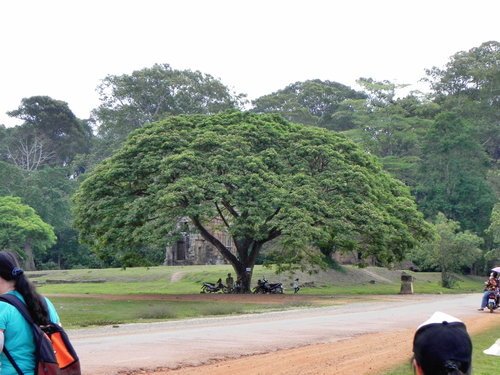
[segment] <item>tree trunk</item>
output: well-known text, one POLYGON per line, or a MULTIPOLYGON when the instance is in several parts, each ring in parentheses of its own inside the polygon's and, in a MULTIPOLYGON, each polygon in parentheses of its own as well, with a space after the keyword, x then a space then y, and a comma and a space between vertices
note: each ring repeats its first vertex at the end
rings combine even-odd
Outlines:
POLYGON ((456 281, 453 274, 447 270, 446 269, 442 269, 441 274, 442 286, 449 289, 453 288, 456 282, 456 281))
POLYGON ((240 280, 243 293, 249 293, 251 289, 251 282, 253 270, 257 257, 264 243, 273 239, 279 236, 281 232, 273 229, 269 234, 268 238, 264 241, 259 241, 249 238, 245 238, 238 240, 233 238, 235 244, 237 249, 238 256, 235 256, 224 244, 205 228, 197 217, 192 217, 191 221, 199 231, 202 237, 218 249, 222 256, 232 265, 235 272, 240 280))
POLYGON ((237 275, 237 276, 241 283, 242 292, 245 293, 250 293, 251 291, 251 282, 253 270, 253 266, 251 267, 247 267, 241 263, 241 267, 237 267, 233 266, 237 275))
POLYGON ((35 267, 34 256, 32 247, 30 239, 27 239, 24 245, 24 250, 26 257, 24 264, 24 269, 28 271, 32 271, 36 269, 35 267))

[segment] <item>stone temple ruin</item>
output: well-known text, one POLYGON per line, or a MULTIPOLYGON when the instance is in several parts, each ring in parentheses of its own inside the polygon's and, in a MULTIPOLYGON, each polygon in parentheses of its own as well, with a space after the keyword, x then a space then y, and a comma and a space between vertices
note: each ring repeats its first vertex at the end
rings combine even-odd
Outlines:
MULTIPOLYGON (((165 248, 165 258, 163 264, 168 266, 185 265, 205 265, 228 264, 227 260, 221 255, 217 248, 203 238, 201 235, 191 223, 189 219, 185 217, 178 222, 176 232, 180 234, 178 240, 165 248)), ((210 232, 236 256, 236 249, 232 238, 226 230, 221 220, 217 218, 211 221, 210 232)), ((376 265, 376 259, 372 257, 362 260, 359 257, 358 253, 353 251, 346 253, 337 253, 332 254, 332 258, 339 264, 358 264, 362 261, 367 265, 376 265)))
MULTIPOLYGON (((183 218, 178 224, 178 228, 180 235, 179 239, 174 243, 166 247, 164 265, 201 265, 226 264, 227 262, 217 249, 200 235, 190 223, 189 219, 183 218)), ((235 247, 231 237, 222 227, 220 220, 214 219, 212 226, 212 234, 232 252, 235 253, 235 247)))

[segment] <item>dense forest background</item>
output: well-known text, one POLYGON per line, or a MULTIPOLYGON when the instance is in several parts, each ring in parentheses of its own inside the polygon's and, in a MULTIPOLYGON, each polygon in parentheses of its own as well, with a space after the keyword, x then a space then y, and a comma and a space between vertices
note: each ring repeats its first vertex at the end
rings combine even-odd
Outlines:
POLYGON ((39 269, 118 266, 144 264, 162 264, 165 249, 135 249, 139 255, 132 259, 98 257, 78 241, 78 233, 72 224, 72 196, 88 172, 119 148, 130 133, 148 123, 179 114, 211 114, 233 110, 246 110, 257 113, 278 113, 290 121, 342 133, 359 144, 369 153, 376 156, 386 170, 409 186, 419 208, 434 226, 438 235, 434 240, 415 249, 406 256, 421 269, 482 272, 500 258, 500 177, 499 168, 500 146, 500 42, 490 41, 472 49, 455 53, 444 67, 430 67, 422 79, 430 87, 427 92, 409 92, 405 86, 369 78, 359 78, 357 90, 340 83, 316 79, 293 83, 276 92, 248 101, 245 95, 233 92, 218 79, 199 71, 177 70, 165 64, 144 68, 127 75, 105 77, 98 88, 100 104, 88 119, 78 119, 64 101, 44 96, 27 97, 8 115, 20 120, 21 125, 10 128, 0 125, 0 197, 12 196, 20 198, 0 200, 0 247, 13 249, 24 255, 30 267, 39 269))

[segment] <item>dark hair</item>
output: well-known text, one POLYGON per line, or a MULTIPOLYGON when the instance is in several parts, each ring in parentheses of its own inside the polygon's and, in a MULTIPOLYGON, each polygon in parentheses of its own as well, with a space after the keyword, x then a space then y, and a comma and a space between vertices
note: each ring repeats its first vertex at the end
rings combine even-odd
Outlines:
POLYGON ((40 325, 47 325, 49 322, 49 315, 45 304, 41 295, 37 293, 35 286, 30 282, 19 265, 16 255, 8 251, 0 251, 0 277, 8 281, 15 281, 15 290, 21 294, 25 302, 29 312, 34 322, 40 325))
POLYGON ((424 372, 424 375, 442 375, 440 374, 447 375, 469 375, 471 374, 470 369, 471 371, 471 368, 466 372, 465 373, 458 369, 458 364, 457 364, 452 361, 448 362, 447 365, 448 366, 441 370, 431 369, 425 367, 427 366, 422 366, 416 359, 414 355, 411 359, 411 365, 413 368, 413 360, 414 362, 414 359, 424 372), (427 371, 432 371, 430 372, 427 371), (435 371, 440 371, 438 372, 435 371))
POLYGON ((461 375, 470 374, 471 368, 472 343, 463 323, 450 323, 446 322, 426 325, 417 330, 414 338, 413 349, 415 359, 425 375, 461 375))

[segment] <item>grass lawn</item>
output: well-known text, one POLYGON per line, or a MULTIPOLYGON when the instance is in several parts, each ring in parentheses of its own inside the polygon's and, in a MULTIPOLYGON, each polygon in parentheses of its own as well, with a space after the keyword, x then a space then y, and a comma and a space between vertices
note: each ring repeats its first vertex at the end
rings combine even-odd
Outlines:
MULTIPOLYGON (((219 278, 224 279, 228 272, 234 273, 230 265, 213 265, 211 266, 141 267, 122 269, 93 269, 71 270, 37 271, 28 273, 30 279, 38 285, 42 293, 116 294, 191 294, 200 292, 202 282, 207 281, 214 282, 219 278)), ((269 280, 282 282, 287 290, 291 291, 291 281, 298 276, 302 285, 301 294, 325 295, 338 294, 399 294, 401 271, 391 271, 384 268, 371 267, 363 268, 344 266, 342 272, 331 270, 310 274, 302 273, 275 275, 274 270, 260 266, 255 266, 253 274, 253 286, 259 278, 265 277, 269 280)), ((456 288, 448 289, 439 286, 440 274, 427 272, 413 273, 407 270, 414 278, 414 293, 463 293, 482 291, 483 278, 459 276, 456 288)))
POLYGON ((92 326, 121 324, 135 322, 145 322, 162 321, 170 319, 178 319, 225 315, 252 313, 264 311, 281 310, 289 308, 305 307, 306 303, 296 302, 290 302, 283 305, 267 304, 190 301, 137 300, 133 299, 117 300, 86 298, 51 297, 65 328, 76 328, 92 326))
MULTIPOLYGON (((92 325, 104 325, 134 322, 187 318, 216 315, 238 314, 306 306, 305 302, 286 301, 282 304, 262 304, 220 301, 163 301, 153 296, 188 294, 199 294, 202 282, 207 281, 215 282, 219 278, 224 279, 228 272, 234 273, 230 265, 214 265, 210 266, 142 267, 122 269, 90 269, 38 271, 28 273, 29 277, 37 286, 40 293, 50 295, 65 325, 69 327, 80 327, 92 325), (101 295, 121 296, 120 300, 109 298, 104 299, 101 295), (131 296, 142 296, 141 301, 131 296)), ((337 296, 399 294, 401 272, 376 267, 358 268, 345 265, 340 271, 330 270, 311 274, 301 273, 276 275, 273 270, 262 266, 255 266, 253 274, 253 286, 257 279, 265 277, 271 281, 281 281, 285 287, 285 294, 292 294, 291 281, 298 276, 302 285, 300 295, 323 296, 337 296)), ((414 278, 414 293, 459 293, 476 292, 482 288, 482 278, 459 276, 456 288, 447 290, 439 285, 440 273, 411 273, 414 278)), ((325 301, 314 304, 321 305, 325 301)))

